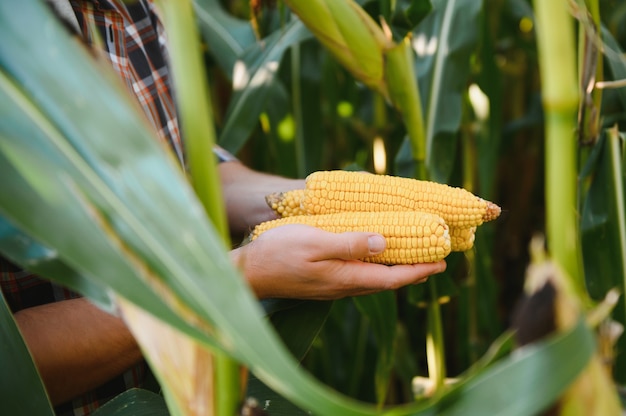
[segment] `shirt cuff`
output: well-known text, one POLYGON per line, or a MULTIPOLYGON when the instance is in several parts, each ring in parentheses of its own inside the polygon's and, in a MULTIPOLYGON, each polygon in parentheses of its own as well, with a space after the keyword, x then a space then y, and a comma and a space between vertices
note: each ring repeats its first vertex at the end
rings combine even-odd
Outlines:
POLYGON ((213 150, 214 154, 217 156, 218 160, 219 163, 226 162, 235 161, 239 161, 236 157, 226 150, 218 145, 214 145, 213 150))

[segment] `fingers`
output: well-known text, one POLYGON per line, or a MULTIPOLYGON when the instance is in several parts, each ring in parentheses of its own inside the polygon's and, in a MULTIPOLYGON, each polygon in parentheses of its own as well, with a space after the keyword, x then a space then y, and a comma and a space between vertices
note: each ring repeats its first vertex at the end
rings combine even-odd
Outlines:
POLYGON ((384 290, 394 290, 408 285, 424 283, 429 277, 444 272, 447 266, 444 260, 438 262, 409 265, 400 265, 388 266, 376 264, 353 262, 346 262, 342 271, 343 285, 346 288, 360 288, 360 294, 372 293, 384 290))
POLYGON ((390 266, 359 261, 364 258, 379 253, 385 249, 386 241, 380 234, 364 232, 355 232, 334 234, 311 227, 294 224, 276 228, 265 233, 249 245, 241 248, 247 252, 243 261, 239 262, 249 283, 260 298, 269 297, 283 297, 307 299, 337 299, 349 296, 355 296, 395 289, 408 285, 422 283, 430 276, 444 271, 446 267, 445 261, 423 264, 390 266))

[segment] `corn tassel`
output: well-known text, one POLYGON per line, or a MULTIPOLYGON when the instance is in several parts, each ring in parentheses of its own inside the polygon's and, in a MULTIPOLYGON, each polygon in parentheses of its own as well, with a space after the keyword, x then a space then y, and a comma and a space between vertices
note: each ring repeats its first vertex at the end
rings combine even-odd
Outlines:
POLYGON ((267 231, 283 225, 294 224, 300 224, 312 226, 329 232, 338 233, 359 231, 364 232, 374 232, 383 235, 387 242, 387 247, 382 253, 362 259, 369 262, 385 264, 409 264, 435 262, 443 259, 450 253, 451 247, 448 227, 442 218, 436 215, 421 212, 409 211, 397 212, 349 212, 321 215, 310 215, 292 216, 265 222, 260 224, 252 231, 251 240, 255 240, 258 236, 267 231))

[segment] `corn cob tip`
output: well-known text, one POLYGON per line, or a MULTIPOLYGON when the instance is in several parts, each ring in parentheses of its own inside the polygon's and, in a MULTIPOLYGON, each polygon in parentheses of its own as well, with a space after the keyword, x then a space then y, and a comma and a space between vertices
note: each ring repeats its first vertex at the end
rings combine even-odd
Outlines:
POLYGON ((278 216, 285 217, 304 214, 305 212, 302 206, 302 201, 304 197, 305 189, 298 189, 289 191, 272 193, 265 196, 266 203, 278 216))
POLYGON ((267 204, 270 208, 275 209, 274 207, 278 206, 278 205, 282 199, 282 192, 275 192, 265 196, 265 200, 267 204))
POLYGON ((501 207, 494 203, 489 201, 486 201, 487 204, 485 213, 483 217, 483 221, 486 222, 491 221, 497 218, 498 218, 501 213, 501 207))

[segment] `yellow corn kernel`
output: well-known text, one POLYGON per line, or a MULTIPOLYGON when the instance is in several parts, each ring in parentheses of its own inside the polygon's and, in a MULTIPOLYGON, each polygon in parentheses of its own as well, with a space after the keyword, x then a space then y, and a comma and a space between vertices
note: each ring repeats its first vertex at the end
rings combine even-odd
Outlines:
POLYGON ((459 252, 466 251, 472 248, 475 239, 475 235, 476 227, 461 228, 455 227, 451 227, 449 231, 451 243, 451 251, 459 252))
POLYGON ((298 189, 284 192, 278 192, 267 195, 265 198, 268 205, 278 215, 282 217, 286 217, 300 215, 305 215, 306 211, 302 207, 302 203, 304 196, 305 189, 298 189))
POLYGON ((306 189, 303 206, 308 214, 324 214, 338 212, 347 210, 372 211, 405 211, 410 210, 428 212, 441 216, 450 227, 466 228, 480 225, 484 222, 497 218, 501 212, 500 207, 493 203, 482 199, 462 188, 458 188, 439 183, 386 175, 377 175, 357 172, 334 170, 336 171, 320 171, 310 174, 306 180, 306 189), (340 193, 344 196, 341 199, 335 196, 340 193))
POLYGON ((264 232, 282 225, 293 224, 303 224, 319 228, 331 232, 337 233, 357 231, 381 233, 387 240, 387 248, 380 254, 361 259, 365 261, 384 264, 409 264, 435 262, 445 258, 451 251, 450 237, 447 226, 442 218, 433 214, 414 211, 395 211, 393 212, 351 212, 317 215, 304 215, 287 217, 261 223, 252 231, 251 240, 255 239, 264 232))

